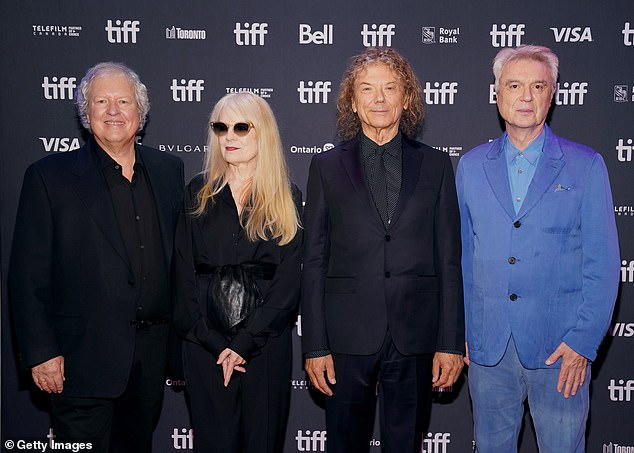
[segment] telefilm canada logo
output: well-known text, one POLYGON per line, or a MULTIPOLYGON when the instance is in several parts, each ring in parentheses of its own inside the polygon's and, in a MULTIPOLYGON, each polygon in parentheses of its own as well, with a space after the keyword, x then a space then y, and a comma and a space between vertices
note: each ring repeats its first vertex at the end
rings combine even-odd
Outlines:
POLYGON ((451 28, 447 27, 422 26, 421 31, 422 44, 457 44, 460 37, 460 27, 451 28))
POLYGON ((461 154, 463 150, 463 146, 434 146, 434 148, 446 153, 451 157, 460 157, 461 154))
POLYGON ((185 29, 175 26, 165 28, 165 39, 176 40, 205 40, 207 35, 206 34, 206 30, 202 29, 201 30, 191 29, 185 29))
POLYGON ((32 24, 32 36, 57 37, 79 37, 82 30, 82 26, 72 25, 48 24, 32 24))
POLYGON ((634 216, 634 206, 630 205, 615 205, 614 207, 614 211, 615 215, 619 216, 623 216, 625 217, 630 216, 630 217, 634 216))
POLYGON ((634 453, 634 446, 630 445, 630 446, 623 445, 612 442, 604 443, 602 453, 634 453))
POLYGON ((259 96, 265 99, 269 99, 274 91, 274 88, 264 87, 225 87, 226 94, 235 93, 246 92, 250 92, 259 96))

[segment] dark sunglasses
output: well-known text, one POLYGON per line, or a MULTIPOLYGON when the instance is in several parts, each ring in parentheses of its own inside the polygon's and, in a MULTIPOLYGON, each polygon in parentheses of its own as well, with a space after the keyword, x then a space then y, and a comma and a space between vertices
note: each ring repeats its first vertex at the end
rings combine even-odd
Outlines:
MULTIPOLYGON (((256 127, 250 122, 239 122, 234 124, 233 125, 233 131, 236 135, 241 137, 247 135, 251 128, 256 127)), ((213 131, 216 135, 223 135, 227 133, 231 125, 228 125, 222 122, 211 122, 210 124, 213 131)))

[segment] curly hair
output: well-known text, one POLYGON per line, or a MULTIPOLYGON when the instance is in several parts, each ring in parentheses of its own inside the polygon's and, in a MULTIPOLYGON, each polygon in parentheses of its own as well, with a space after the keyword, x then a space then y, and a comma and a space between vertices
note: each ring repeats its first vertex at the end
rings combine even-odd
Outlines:
POLYGON ((351 58, 351 62, 345 72, 341 83, 337 106, 338 115, 337 120, 337 128, 339 136, 344 140, 349 140, 356 136, 361 129, 361 123, 358 116, 352 109, 352 102, 354 95, 355 82, 359 74, 370 65, 379 63, 384 64, 397 74, 403 85, 405 100, 408 108, 402 112, 400 120, 400 130, 410 138, 416 138, 422 126, 424 115, 421 84, 408 61, 396 51, 390 48, 373 48, 367 49, 361 54, 351 58))

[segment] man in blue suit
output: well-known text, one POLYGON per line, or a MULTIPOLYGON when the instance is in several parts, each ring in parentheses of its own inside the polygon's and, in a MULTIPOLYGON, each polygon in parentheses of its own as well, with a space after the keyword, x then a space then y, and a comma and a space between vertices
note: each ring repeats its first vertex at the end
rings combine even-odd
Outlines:
POLYGON ((500 138, 473 149, 460 160, 457 173, 457 187, 462 221, 463 267, 468 350, 465 360, 469 364, 469 385, 473 406, 477 452, 515 452, 523 415, 523 401, 528 399, 540 451, 583 452, 585 428, 588 413, 590 365, 609 325, 617 293, 620 261, 609 179, 602 157, 591 149, 556 136, 544 123, 557 87, 558 57, 549 49, 538 45, 503 49, 495 57, 493 67, 499 112, 506 125, 506 131, 500 138))

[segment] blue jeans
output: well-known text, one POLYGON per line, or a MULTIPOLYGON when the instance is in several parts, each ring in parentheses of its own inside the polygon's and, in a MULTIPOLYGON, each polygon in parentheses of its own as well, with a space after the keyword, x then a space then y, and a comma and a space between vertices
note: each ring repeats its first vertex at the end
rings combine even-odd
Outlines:
POLYGON ((579 388, 577 394, 566 399, 557 390, 559 368, 529 369, 524 368, 519 360, 512 336, 504 356, 496 366, 481 366, 472 361, 469 368, 469 387, 473 408, 476 451, 480 453, 510 453, 517 452, 518 435, 520 430, 524 411, 524 401, 528 398, 529 408, 535 428, 540 453, 583 453, 585 449, 585 430, 589 406, 590 365, 586 371, 586 379, 583 386, 579 388))

